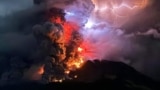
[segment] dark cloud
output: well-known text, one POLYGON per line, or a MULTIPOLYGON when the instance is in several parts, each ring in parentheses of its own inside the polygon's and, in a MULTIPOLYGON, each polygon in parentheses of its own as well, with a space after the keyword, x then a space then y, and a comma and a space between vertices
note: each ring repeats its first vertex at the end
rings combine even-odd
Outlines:
POLYGON ((0 3, 0 16, 4 16, 12 13, 16 11, 23 10, 28 8, 32 6, 33 5, 32 1, 33 2, 32 0, 22 0, 24 1, 20 0, 1 0, 0 3))
POLYGON ((36 50, 37 45, 35 37, 34 37, 32 28, 35 24, 39 23, 41 16, 36 14, 40 12, 42 8, 41 6, 37 7, 38 6, 33 6, 33 1, 31 0, 24 0, 26 1, 19 0, 15 0, 12 2, 9 0, 2 0, 4 1, 0 1, 0 8, 1 6, 0 15, 0 44, 1 42, 0 49, 0 68, 1 66, 0 73, 0 84, 2 85, 6 83, 14 83, 22 79, 25 73, 23 72, 30 70, 29 68, 31 67, 33 62, 34 62, 33 58, 33 54, 36 50))
POLYGON ((160 35, 159 31, 160 25, 159 27, 160 20, 159 16, 160 14, 159 12, 160 8, 159 6, 160 2, 157 0, 151 0, 152 2, 152 4, 151 4, 142 11, 133 16, 132 17, 127 23, 122 26, 122 27, 127 34, 125 34, 125 35, 132 43, 134 47, 137 45, 140 48, 134 48, 138 50, 138 52, 134 52, 134 49, 131 49, 132 54, 130 55, 127 54, 127 58, 125 59, 128 59, 132 62, 130 62, 133 67, 147 75, 148 75, 153 78, 157 80, 160 80, 159 76, 160 74, 159 70, 160 68, 159 66, 160 64, 159 60, 160 58, 158 54, 160 50, 160 35))
POLYGON ((128 22, 127 22, 121 27, 124 28, 128 33, 131 32, 135 32, 140 31, 145 32, 145 31, 159 23, 160 19, 159 16, 160 14, 159 9, 160 11, 159 3, 160 5, 160 1, 156 0, 150 0, 151 4, 145 8, 145 9, 134 15, 130 18, 128 22))
MULTIPOLYGON (((36 24, 40 23, 42 18, 40 15, 36 15, 43 7, 32 6, 32 0, 27 1, 23 2, 22 0, 14 0, 15 2, 16 3, 12 3, 8 0, 1 0, 0 3, 0 71, 2 82, 5 81, 9 82, 8 77, 13 75, 12 79, 27 78, 31 76, 33 78, 38 74, 36 73, 32 74, 32 73, 37 71, 41 65, 33 65, 33 61, 35 63, 33 59, 35 52, 37 48, 37 43, 35 38, 33 35, 32 27, 36 24), (19 9, 24 5, 25 5, 23 9, 19 9), (9 4, 10 5, 10 9, 8 6, 7 10, 6 8, 9 4), (17 67, 17 65, 21 65, 19 66, 17 67), (19 68, 17 69, 13 69, 15 68, 19 68), (26 73, 23 72, 26 71, 26 73)), ((160 80, 160 71, 159 73, 160 65, 160 60, 159 62, 160 56, 159 57, 160 49, 160 20, 159 15, 160 17, 159 8, 159 0, 155 0, 152 5, 151 5, 142 11, 133 16, 133 19, 131 19, 127 23, 123 25, 119 31, 122 29, 122 34, 123 38, 127 41, 121 49, 122 50, 115 54, 116 58, 112 58, 112 59, 116 59, 122 61, 132 66, 145 74, 150 76, 155 79, 160 80)), ((63 3, 63 1, 59 1, 58 3, 63 3)), ((62 7, 66 4, 61 4, 62 7)), ((69 2, 67 3, 72 3, 73 2, 69 2)), ((67 0, 63 0, 65 1, 67 2, 67 0)), ((72 7, 71 9, 68 10, 72 10, 72 7)), ((38 78, 41 77, 40 75, 38 78)))

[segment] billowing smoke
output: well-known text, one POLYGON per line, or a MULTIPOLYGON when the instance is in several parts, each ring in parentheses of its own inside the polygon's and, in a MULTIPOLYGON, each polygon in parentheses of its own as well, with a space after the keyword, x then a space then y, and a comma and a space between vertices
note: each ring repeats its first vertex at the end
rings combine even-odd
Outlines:
MULTIPOLYGON (((69 8, 72 11, 67 11, 69 9, 65 7, 67 14, 66 16, 67 20, 73 20, 75 19, 71 17, 77 17, 77 19, 80 15, 82 18, 86 18, 88 20, 85 24, 81 21, 84 25, 81 29, 80 33, 81 32, 83 36, 84 40, 81 47, 84 48, 84 55, 86 59, 90 59, 92 60, 96 58, 102 59, 106 59, 120 61, 124 62, 131 65, 137 69, 138 70, 146 74, 151 76, 158 77, 159 73, 153 68, 154 64, 158 67, 158 63, 156 63, 158 59, 157 51, 158 47, 158 42, 157 40, 159 36, 159 27, 158 25, 159 19, 158 17, 159 13, 157 13, 159 9, 158 4, 155 4, 159 1, 149 0, 134 0, 130 1, 124 0, 106 0, 100 1, 96 0, 92 0, 93 4, 94 4, 94 8, 91 13, 89 18, 85 17, 83 17, 83 15, 74 12, 75 8, 69 8), (156 48, 156 52, 154 48, 153 50, 154 45, 148 43, 154 43, 152 42, 156 43, 155 49, 156 48), (149 73, 154 70, 154 71, 158 73, 149 73), (150 50, 155 53, 149 53, 150 50), (152 62, 153 64, 152 65, 147 62, 152 62), (148 49, 151 48, 153 49, 148 49), (150 70, 152 71, 147 71, 150 70)), ((76 4, 72 4, 72 7, 76 6, 76 4)), ((80 7, 83 8, 85 7, 80 7)))
MULTIPOLYGON (((121 57, 125 56, 123 54, 127 53, 129 54, 134 52, 130 52, 131 50, 131 48, 136 48, 139 46, 134 47, 128 38, 126 38, 124 34, 126 32, 122 29, 118 29, 122 26, 128 21, 130 17, 134 16, 134 15, 142 10, 148 5, 149 1, 145 0, 138 1, 136 0, 129 1, 121 0, 113 0, 115 1, 109 0, 100 1, 96 0, 92 0, 92 5, 93 3, 94 7, 91 12, 89 18, 82 15, 74 12, 75 8, 71 8, 71 11, 68 11, 67 16, 66 14, 67 20, 72 20, 72 18, 82 16, 87 22, 80 21, 85 25, 81 27, 81 33, 82 33, 84 38, 84 42, 82 45, 82 46, 85 50, 85 54, 84 54, 87 59, 93 59, 97 58, 102 59, 115 59, 115 57, 121 57), (123 52, 123 53, 120 52, 124 51, 123 52), (130 46, 132 47, 127 47, 130 46), (125 51, 124 49, 125 46, 125 51)), ((134 51, 138 51, 140 49, 134 49, 134 51)), ((74 7, 75 4, 74 3, 72 7, 74 7)), ((69 8, 66 8, 66 12, 67 10, 69 8)), ((85 7, 84 10, 82 11, 85 11, 85 7)), ((82 9, 84 7, 83 5, 82 9)))
POLYGON ((22 80, 24 76, 31 75, 25 73, 30 71, 27 70, 29 70, 31 71, 30 67, 31 68, 34 61, 33 58, 33 54, 36 49, 37 45, 36 40, 34 37, 32 29, 33 25, 37 24, 39 21, 40 15, 37 16, 37 13, 40 12, 41 8, 33 5, 33 1, 31 0, 26 0, 23 2, 20 1, 22 0, 15 0, 12 2, 9 0, 1 0, 0 3, 0 8, 1 6, 0 13, 0 39, 1 37, 0 42, 1 43, 0 48, 0 85, 8 84, 12 84, 18 82, 22 80))
POLYGON ((1 7, 0 11, 0 13, 1 11, 0 16, 4 16, 9 15, 15 12, 29 8, 34 5, 33 4, 32 2, 34 1, 30 0, 22 0, 24 1, 18 0, 13 0, 12 2, 9 0, 1 0, 0 3, 0 9, 1 7))
MULTIPOLYGON (((44 29, 46 26, 44 18, 44 12, 40 10, 46 10, 47 8, 55 7, 64 9, 66 22, 74 23, 79 26, 80 32, 79 32, 83 37, 83 41, 81 44, 81 48, 83 48, 83 55, 88 61, 88 59, 92 60, 96 58, 101 59, 106 59, 120 61, 124 62, 134 67, 138 70, 156 79, 159 79, 160 72, 158 71, 159 67, 159 53, 160 49, 159 44, 159 32, 160 28, 158 14, 159 8, 159 1, 149 0, 131 0, 130 2, 126 0, 104 0, 101 2, 97 0, 46 0, 47 2, 44 0, 33 0, 38 4, 42 6, 37 5, 26 9, 21 11, 18 11, 10 16, 10 12, 4 17, 6 14, 2 13, 3 17, 0 17, 1 21, 0 20, 1 37, 0 42, 2 43, 0 46, 0 64, 1 84, 10 83, 24 79, 38 80, 45 76, 42 75, 44 68, 47 70, 47 68, 51 69, 48 64, 48 67, 43 66, 49 62, 56 62, 52 57, 55 55, 50 55, 47 50, 51 50, 53 46, 47 46, 50 42, 46 36, 47 32, 50 32, 50 29, 44 29), (34 31, 35 27, 32 26, 36 26, 37 33, 34 31), (43 5, 48 5, 44 9, 43 5), (151 5, 150 1, 154 1, 151 5), (108 7, 102 7, 106 5, 108 7)), ((60 29, 60 25, 49 24, 50 28, 56 28, 60 29)), ((59 64, 58 68, 61 68, 61 65, 59 64)), ((49 75, 53 72, 49 70, 50 74, 49 75)), ((62 74, 64 73, 62 68, 62 74)))

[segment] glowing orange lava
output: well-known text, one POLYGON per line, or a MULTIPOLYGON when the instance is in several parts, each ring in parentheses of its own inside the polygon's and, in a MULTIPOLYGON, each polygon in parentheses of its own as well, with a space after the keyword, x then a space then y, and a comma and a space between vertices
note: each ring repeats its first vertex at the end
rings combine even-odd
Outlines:
POLYGON ((67 62, 67 66, 69 70, 75 70, 81 68, 84 63, 84 61, 83 57, 79 57, 79 58, 72 60, 70 60, 67 62))
POLYGON ((75 57, 77 58, 69 59, 67 63, 66 63, 69 70, 75 70, 81 68, 85 62, 84 56, 83 55, 83 51, 82 53, 83 49, 82 47, 78 47, 76 52, 77 52, 79 56, 75 57))
POLYGON ((78 52, 82 52, 83 50, 83 48, 79 47, 78 48, 78 52))
MULTIPOLYGON (((76 23, 69 22, 65 21, 60 17, 56 16, 55 18, 54 16, 50 18, 50 21, 56 23, 61 24, 63 27, 64 32, 63 30, 64 33, 62 34, 64 34, 65 44, 68 44, 72 37, 73 32, 76 30, 78 30, 78 25, 76 25, 76 23)), ((75 53, 79 56, 72 58, 70 58, 66 63, 68 70, 67 70, 63 73, 69 74, 70 72, 70 70, 74 70, 80 68, 84 63, 84 59, 82 55, 81 54, 83 50, 83 48, 79 47, 76 49, 78 50, 73 52, 75 53)))

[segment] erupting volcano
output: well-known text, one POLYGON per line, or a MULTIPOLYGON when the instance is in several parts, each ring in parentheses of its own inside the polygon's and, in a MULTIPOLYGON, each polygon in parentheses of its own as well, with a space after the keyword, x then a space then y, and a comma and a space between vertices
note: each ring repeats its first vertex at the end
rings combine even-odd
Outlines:
MULTIPOLYGON (((66 1, 61 2, 61 1, 47 0, 43 2, 46 6, 45 15, 45 23, 40 24, 33 27, 35 36, 40 46, 42 53, 44 53, 43 59, 45 59, 42 65, 43 67, 42 80, 46 82, 61 82, 64 80, 69 80, 78 76, 71 77, 69 76, 70 72, 81 68, 85 64, 86 60, 100 59, 105 59, 106 57, 110 57, 116 52, 120 50, 120 46, 123 45, 119 38, 118 33, 120 33, 115 30, 129 20, 127 19, 148 5, 148 0, 130 0, 132 1, 124 0, 101 0, 103 1, 95 0, 76 0, 72 2, 66 1)), ((34 0, 37 1, 39 0, 34 0)))
POLYGON ((78 89, 84 90, 86 89, 99 88, 115 90, 119 89, 136 90, 160 90, 160 89, 155 89, 160 86, 156 81, 160 81, 160 63, 159 59, 160 47, 160 5, 160 0, 11 0, 13 1, 5 0, 0 0, 0 74, 0 90, 33 90, 31 89, 41 90, 78 89), (97 84, 101 83, 99 87, 97 84))
POLYGON ((70 70, 77 70, 75 69, 82 67, 80 66, 84 63, 84 59, 81 55, 82 48, 80 48, 80 44, 82 43, 83 39, 81 35, 78 31, 78 26, 76 26, 76 23, 74 24, 70 22, 66 22, 65 18, 64 17, 65 14, 62 9, 55 8, 51 8, 46 14, 47 20, 48 22, 41 26, 42 25, 37 25, 32 29, 35 29, 35 36, 39 35, 37 33, 38 29, 41 34, 43 31, 41 33, 40 29, 46 30, 45 35, 44 35, 41 37, 45 40, 40 40, 40 42, 39 43, 43 45, 40 47, 45 49, 43 50, 47 50, 46 55, 44 66, 44 72, 42 78, 44 81, 49 82, 61 82, 66 79, 69 79, 69 77, 67 77, 67 74, 69 74, 70 70))

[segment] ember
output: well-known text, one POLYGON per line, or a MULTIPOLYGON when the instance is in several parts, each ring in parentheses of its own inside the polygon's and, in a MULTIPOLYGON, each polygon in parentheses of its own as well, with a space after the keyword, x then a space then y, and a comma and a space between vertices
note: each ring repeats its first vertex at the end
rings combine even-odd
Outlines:
POLYGON ((83 50, 83 48, 79 47, 78 48, 78 52, 82 52, 83 50))

